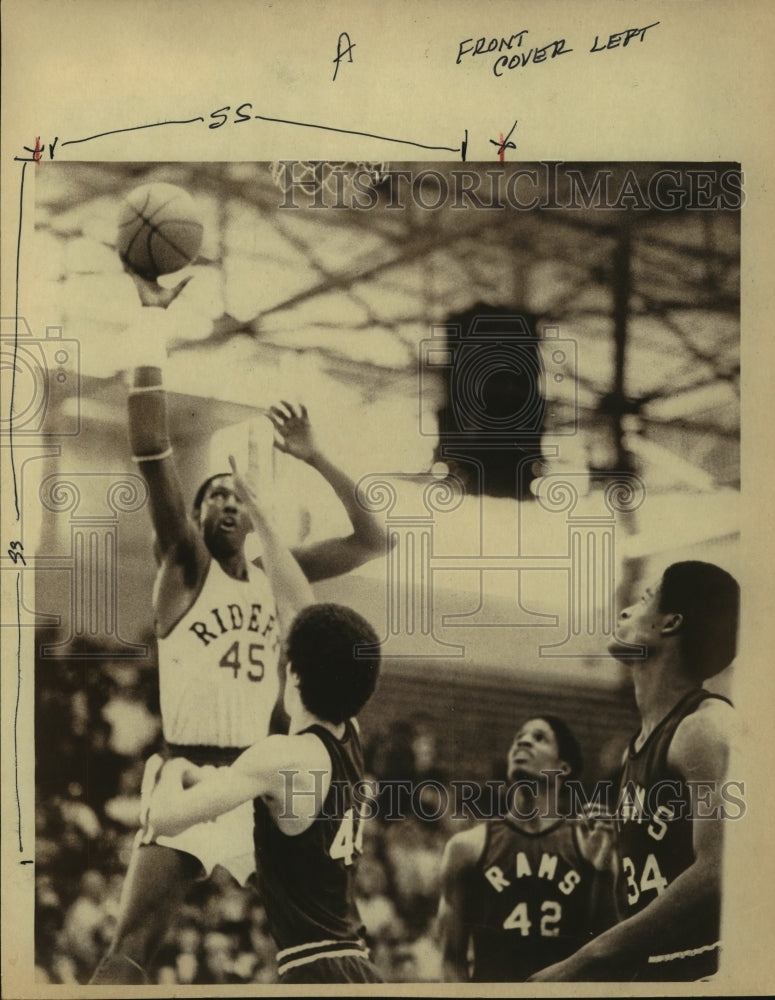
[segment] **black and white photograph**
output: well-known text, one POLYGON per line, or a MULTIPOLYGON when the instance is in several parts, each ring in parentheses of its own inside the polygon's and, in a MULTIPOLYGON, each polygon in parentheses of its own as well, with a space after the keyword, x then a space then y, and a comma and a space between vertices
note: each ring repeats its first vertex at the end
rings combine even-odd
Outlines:
POLYGON ((25 458, 19 482, 40 499, 39 541, 26 535, 23 549, 47 552, 35 575, 36 699, 36 966, 42 982, 140 985, 577 980, 693 981, 717 971, 723 828, 745 815, 744 784, 724 763, 735 725, 731 696, 738 605, 740 165, 289 162, 232 164, 46 164, 36 185, 37 286, 56 325, 25 345, 30 372, 54 368, 57 391, 41 404, 30 381, 27 430, 59 446, 25 458))
MULTIPOLYGON (((56 129, 42 119, 4 165, 2 356, 3 970, 8 996, 276 995, 280 993, 440 995, 617 995, 767 993, 767 973, 752 965, 766 917, 766 780, 768 680, 751 626, 770 592, 762 446, 770 406, 759 390, 769 363, 761 315, 761 168, 744 141, 692 141, 695 120, 710 124, 718 80, 704 73, 710 105, 691 111, 688 84, 663 106, 675 140, 618 141, 611 121, 529 141, 539 109, 566 122, 551 84, 578 66, 577 107, 586 109, 612 66, 601 109, 627 80, 627 106, 651 116, 681 51, 699 51, 720 11, 695 35, 667 0, 628 13, 601 2, 597 19, 496 2, 478 14, 461 1, 440 31, 443 125, 433 129, 428 94, 411 83, 412 52, 436 52, 426 21, 340 9, 304 20, 292 59, 279 43, 293 9, 245 11, 245 25, 268 26, 274 89, 224 92, 181 81, 175 101, 151 111, 153 72, 122 102, 80 95, 97 116, 74 118, 73 80, 63 84, 56 129), (388 65, 407 69, 384 108, 373 107, 388 65), (331 89, 304 113, 299 87, 318 80, 317 53, 325 50, 319 86, 331 89)), ((150 24, 130 30, 150 68, 160 43, 150 24)), ((118 33, 109 42, 119 80, 128 72, 118 33)), ((208 63, 216 77, 228 57, 208 39, 208 63)))

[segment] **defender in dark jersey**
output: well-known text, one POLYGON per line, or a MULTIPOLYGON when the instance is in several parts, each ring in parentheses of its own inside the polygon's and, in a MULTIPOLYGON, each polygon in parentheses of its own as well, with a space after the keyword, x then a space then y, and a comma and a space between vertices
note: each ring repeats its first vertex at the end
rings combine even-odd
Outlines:
MULTIPOLYGON (((330 761, 330 788, 311 825, 297 835, 289 836, 277 821, 287 803, 280 804, 280 813, 269 798, 255 798, 255 842, 259 892, 266 908, 269 928, 278 946, 278 972, 284 983, 380 981, 374 970, 365 964, 368 954, 361 936, 361 922, 353 894, 354 865, 361 850, 363 834, 355 790, 363 779, 363 758, 357 727, 351 719, 346 719, 341 739, 319 723, 302 730, 320 740, 330 761), (332 959, 355 959, 347 964, 332 959)), ((328 606, 316 606, 298 620, 297 636, 304 631, 311 636, 312 616, 326 616, 326 627, 341 628, 344 611, 328 606)), ((301 788, 295 804, 292 792, 288 796, 288 810, 308 811, 309 791, 301 788)))
MULTIPOLYGON (((281 636, 275 618, 275 599, 266 577, 268 558, 250 560, 244 543, 251 525, 228 472, 209 478, 201 486, 189 515, 169 434, 162 365, 166 356, 165 339, 175 326, 174 310, 164 313, 187 283, 168 289, 133 275, 144 309, 145 337, 136 345, 139 358, 128 400, 130 437, 133 453, 148 487, 158 569, 153 595, 163 733, 168 753, 210 764, 229 764, 246 748, 270 731, 270 718, 282 692, 278 665, 281 636)), ((221 863, 243 885, 253 871, 252 818, 250 807, 201 830, 191 829, 175 842, 148 837, 135 845, 127 874, 113 941, 94 974, 93 985, 147 983, 146 970, 163 939, 173 915, 194 881, 221 863)), ((354 482, 319 449, 306 409, 281 402, 266 413, 276 432, 275 447, 315 468, 335 491, 350 520, 352 533, 298 547, 293 553, 310 581, 341 575, 385 552, 385 532, 356 499, 354 482)))
POLYGON ((452 837, 443 858, 443 893, 440 910, 444 941, 444 968, 446 981, 524 982, 532 973, 571 954, 615 918, 612 906, 611 831, 594 822, 569 817, 560 802, 563 781, 576 776, 582 767, 579 745, 562 719, 547 715, 527 720, 515 735, 508 757, 509 788, 506 814, 452 837), (473 966, 468 970, 468 950, 473 945, 473 966))
MULTIPOLYGON (((155 833, 173 836, 189 826, 214 818, 254 799, 255 845, 260 891, 271 931, 278 947, 278 972, 282 983, 365 983, 382 981, 369 958, 353 893, 355 867, 361 848, 362 833, 357 786, 363 779, 363 757, 355 718, 375 688, 379 670, 379 640, 368 622, 351 609, 331 604, 311 604, 313 591, 289 551, 284 551, 255 503, 250 514, 271 557, 269 573, 282 623, 295 612, 287 640, 288 661, 284 700, 290 719, 289 735, 269 736, 246 750, 230 767, 213 771, 177 758, 164 764, 149 803, 148 823, 155 833)), ((235 469, 235 484, 243 497, 248 491, 235 469)))
POLYGON ((702 689, 702 682, 728 666, 735 656, 739 597, 739 586, 729 574, 715 565, 694 561, 671 564, 656 585, 645 590, 640 600, 619 615, 618 640, 610 646, 613 655, 631 664, 642 725, 626 751, 617 807, 619 868, 618 891, 622 921, 562 963, 546 969, 533 979, 689 981, 712 975, 718 969, 723 821, 731 802, 725 782, 728 751, 733 729, 733 711, 729 702, 702 689), (644 658, 632 659, 633 645, 643 647, 644 658))

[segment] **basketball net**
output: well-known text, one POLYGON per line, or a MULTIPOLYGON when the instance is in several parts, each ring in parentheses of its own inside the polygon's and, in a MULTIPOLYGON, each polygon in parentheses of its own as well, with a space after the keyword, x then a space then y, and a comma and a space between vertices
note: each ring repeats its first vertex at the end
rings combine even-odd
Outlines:
POLYGON ((286 195, 292 186, 295 191, 301 192, 313 198, 320 192, 330 195, 335 200, 349 199, 355 178, 361 183, 373 187, 387 177, 388 164, 384 162, 358 161, 309 161, 288 160, 270 162, 269 171, 273 181, 286 195))

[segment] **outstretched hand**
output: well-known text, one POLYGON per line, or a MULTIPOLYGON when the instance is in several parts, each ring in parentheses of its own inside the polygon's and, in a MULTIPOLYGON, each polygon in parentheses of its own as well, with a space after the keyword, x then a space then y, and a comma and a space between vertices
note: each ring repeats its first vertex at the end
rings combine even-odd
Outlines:
POLYGON ((613 817, 604 814, 599 806, 591 805, 575 820, 579 846, 584 857, 598 871, 613 871, 616 863, 616 829, 613 817))
POLYGON ((228 455, 235 494, 244 505, 253 525, 254 530, 258 530, 257 518, 272 520, 271 502, 266 499, 266 488, 260 496, 258 491, 252 484, 258 480, 249 468, 247 475, 243 475, 239 470, 233 455, 228 455))
POLYGON ((143 306, 154 306, 166 309, 180 294, 186 286, 192 279, 192 275, 187 276, 172 288, 164 288, 155 281, 151 281, 144 278, 125 265, 124 269, 134 282, 143 306))
POLYGON ((297 408, 283 399, 279 405, 271 406, 267 414, 275 429, 275 446, 281 451, 306 462, 310 461, 317 450, 317 446, 311 424, 306 407, 302 404, 297 408))
POLYGON ((257 505, 257 498, 255 492, 249 485, 238 469, 234 456, 230 454, 228 457, 235 492, 240 500, 245 504, 250 504, 257 505))

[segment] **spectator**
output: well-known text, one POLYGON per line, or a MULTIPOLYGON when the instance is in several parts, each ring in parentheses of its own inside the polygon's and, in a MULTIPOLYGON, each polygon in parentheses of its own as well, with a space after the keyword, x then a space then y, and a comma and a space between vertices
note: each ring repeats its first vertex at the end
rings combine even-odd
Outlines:
POLYGON ((440 894, 441 860, 443 849, 443 836, 433 823, 425 822, 413 816, 409 816, 402 821, 388 824, 386 831, 386 855, 392 875, 397 905, 402 916, 415 920, 420 913, 428 920, 435 912, 440 894))
POLYGON ((80 893, 68 910, 64 920, 63 941, 67 952, 75 962, 78 971, 82 976, 90 971, 105 945, 105 913, 103 905, 106 892, 105 878, 99 872, 90 869, 83 873, 80 884, 80 893))
POLYGON ((380 935, 396 918, 395 906, 386 894, 388 881, 385 870, 381 862, 375 858, 363 857, 358 868, 355 885, 356 903, 368 935, 372 940, 380 935))
POLYGON ((139 683, 139 671, 133 667, 114 668, 112 675, 116 680, 113 695, 102 710, 102 718, 112 727, 111 748, 118 754, 128 757, 138 757, 157 737, 160 730, 160 720, 150 712, 138 689, 139 683))
POLYGON ((136 830, 139 824, 140 810, 141 803, 140 794, 143 770, 142 761, 138 759, 125 766, 118 776, 116 794, 107 799, 104 805, 104 813, 107 819, 119 826, 136 830))

